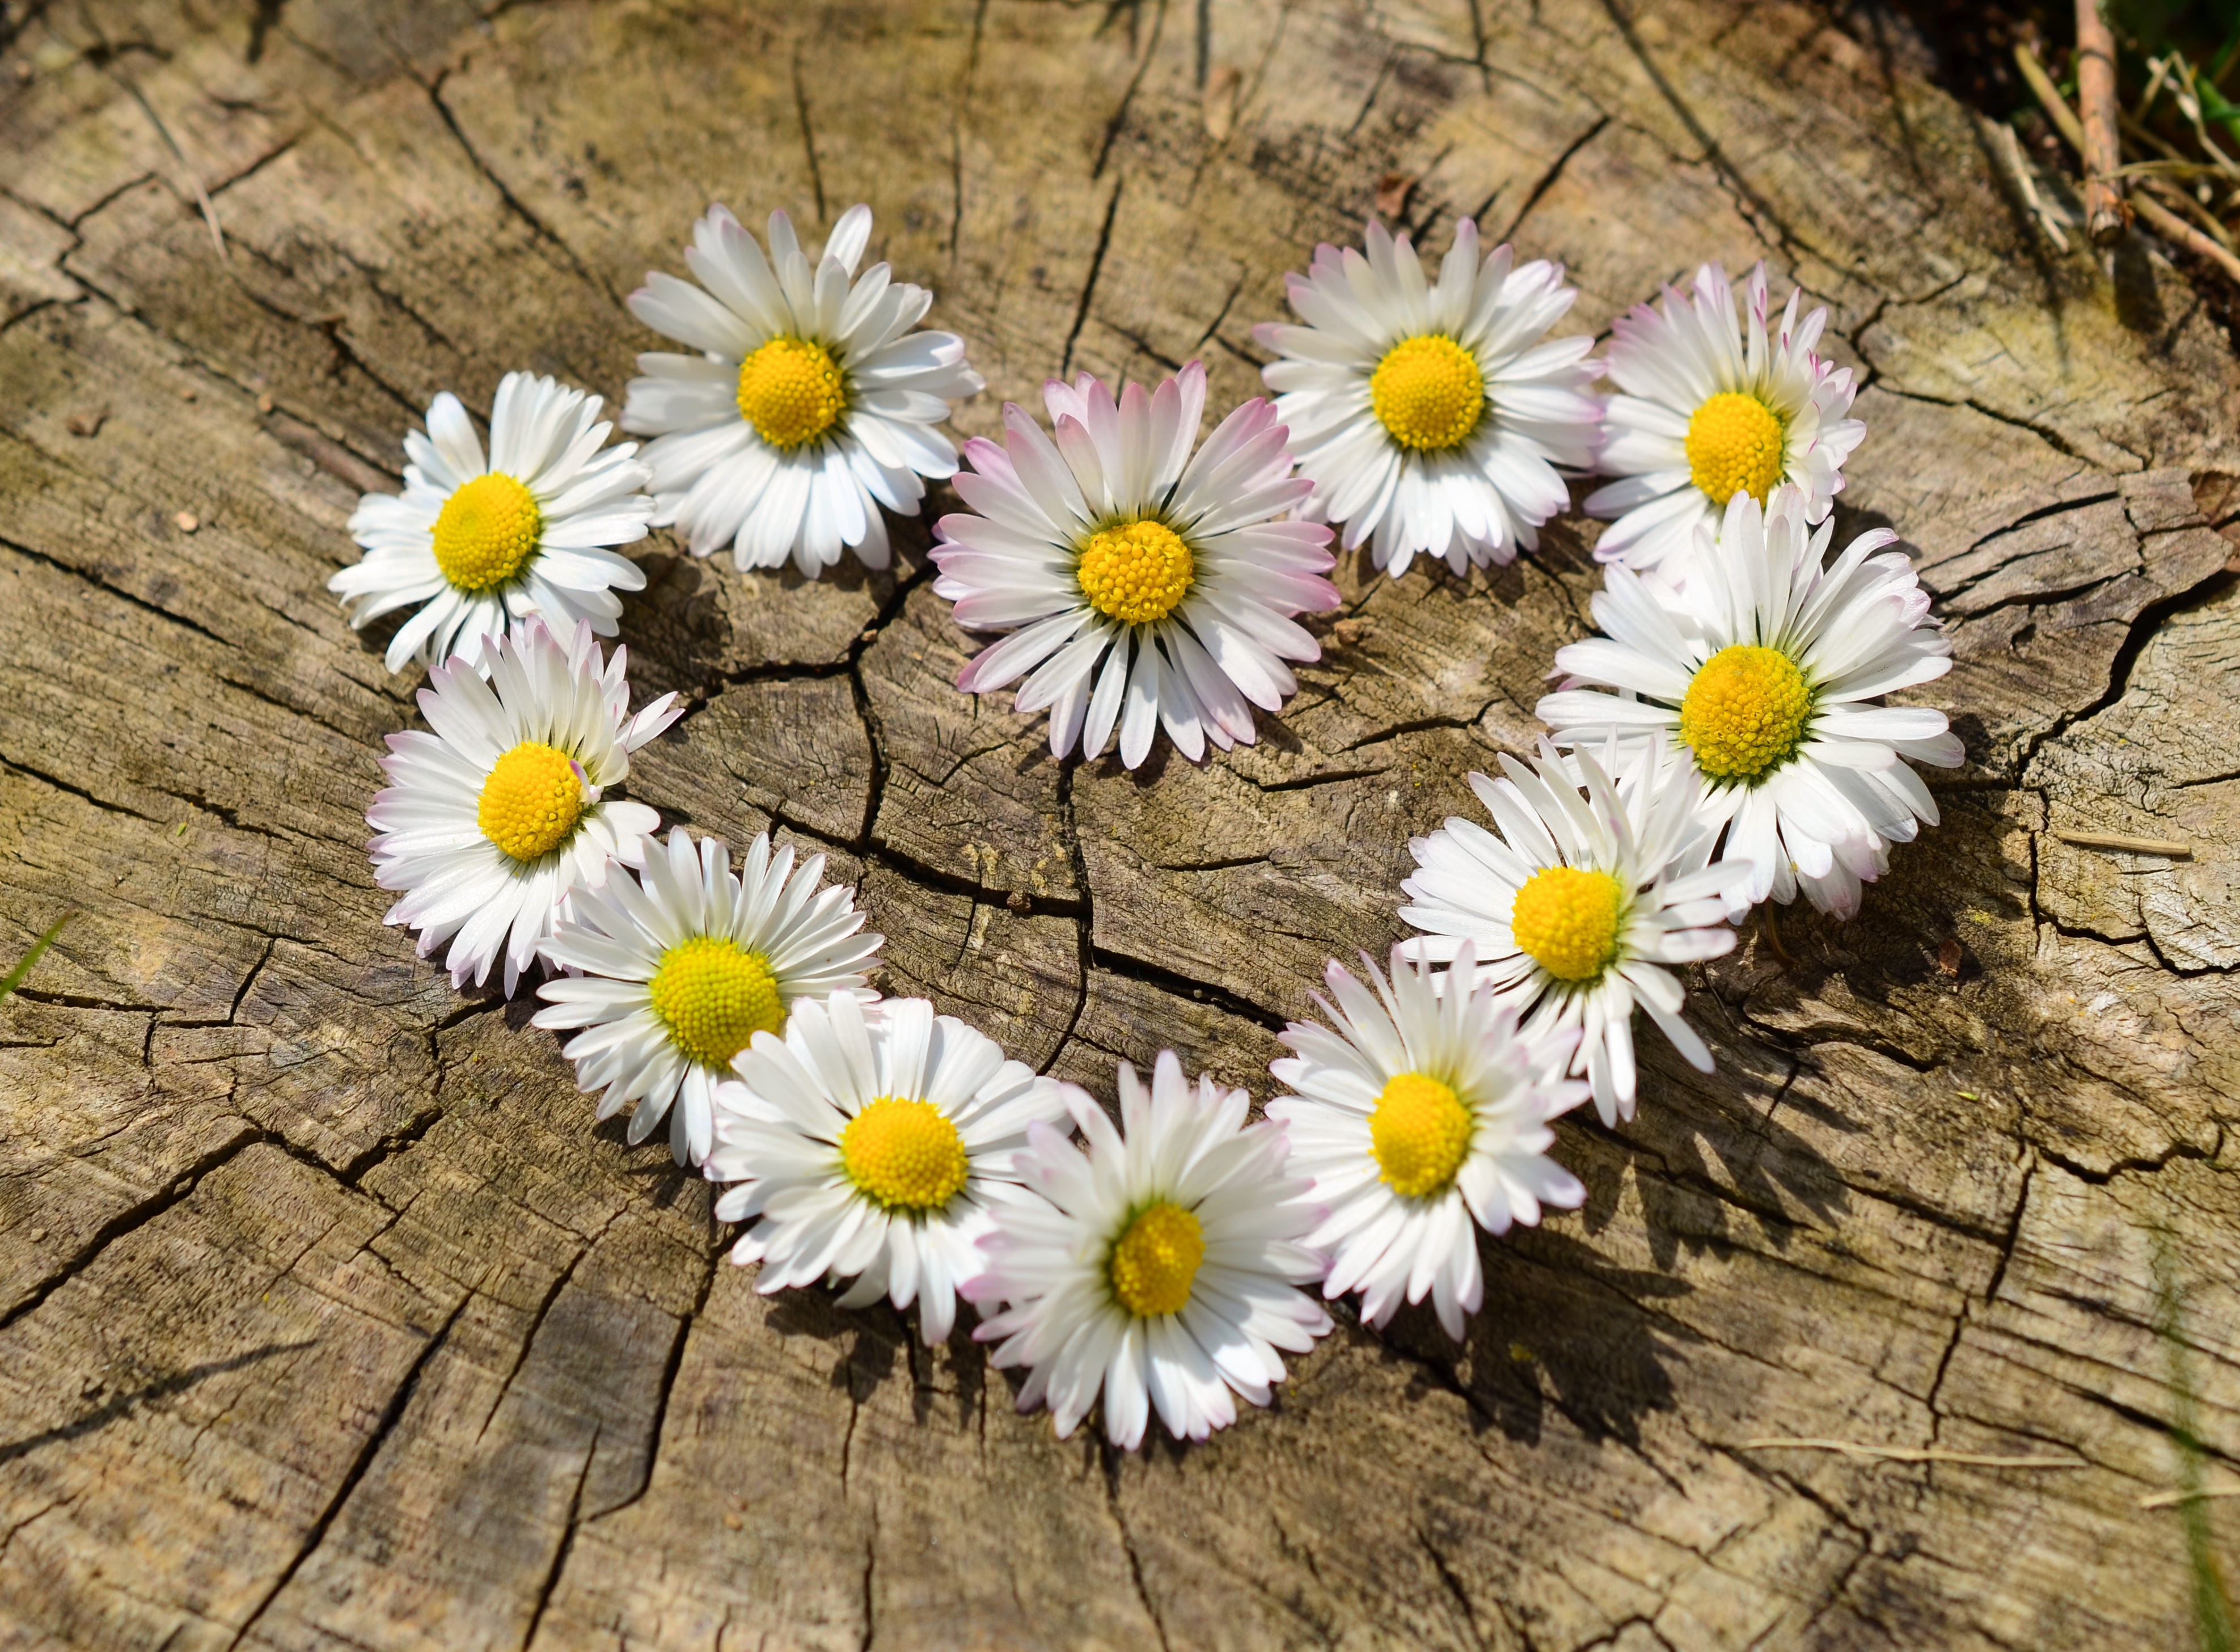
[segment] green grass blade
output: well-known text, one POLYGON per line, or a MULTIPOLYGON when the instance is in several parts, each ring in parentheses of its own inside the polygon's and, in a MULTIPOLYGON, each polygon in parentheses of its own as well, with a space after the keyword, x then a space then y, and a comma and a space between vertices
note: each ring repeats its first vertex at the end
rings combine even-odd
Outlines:
POLYGON ((63 913, 37 941, 4 978, 0 978, 0 1003, 9 997, 27 976, 40 957, 57 937, 65 924, 77 915, 74 909, 63 913))
POLYGON ((2157 1329, 2168 1349, 2173 1402, 2170 1434, 2178 1455, 2179 1489, 2193 1495, 2183 1502, 2182 1517, 2188 1554, 2190 1599, 2200 1652, 2240 1652, 2240 1626, 2217 1553, 2208 1503, 2199 1496, 2206 1453, 2197 1434, 2197 1400, 2190 1373, 2191 1345, 2183 1328, 2183 1293, 2177 1276, 2176 1244, 2167 1231, 2157 1227, 2150 1236, 2157 1294, 2157 1329))

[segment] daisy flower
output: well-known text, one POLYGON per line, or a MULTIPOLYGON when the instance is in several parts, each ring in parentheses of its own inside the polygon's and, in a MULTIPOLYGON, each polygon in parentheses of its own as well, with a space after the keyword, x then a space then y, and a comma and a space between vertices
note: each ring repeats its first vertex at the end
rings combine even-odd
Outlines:
POLYGON ((640 878, 619 871, 602 890, 580 890, 543 949, 546 960, 572 972, 538 988, 549 1005, 531 1023, 547 1029, 583 1029, 562 1050, 575 1064, 580 1090, 602 1090, 600 1121, 635 1102, 627 1137, 636 1146, 667 1115, 677 1162, 699 1164, 711 1148, 711 1093, 757 1031, 778 1032, 796 1002, 863 989, 883 936, 864 933, 850 887, 821 887, 825 857, 814 855, 797 870, 790 846, 774 853, 767 833, 757 836, 735 876, 725 844, 674 828, 664 853, 650 854, 640 878))
POLYGON ((390 783, 373 798, 366 817, 377 832, 370 847, 378 887, 403 893, 384 921, 418 929, 420 956, 450 942, 446 963, 455 986, 483 982, 503 951, 504 993, 510 997, 577 889, 603 886, 611 861, 642 863, 659 817, 650 807, 601 796, 629 775, 629 756, 683 715, 669 693, 630 716, 623 647, 603 663, 590 621, 580 622, 566 647, 535 618, 516 625, 484 659, 488 682, 464 659, 438 664, 417 699, 432 732, 409 730, 388 736, 389 755, 379 763, 390 783))
POLYGON ((1298 443, 1300 467, 1317 484, 1310 516, 1346 523, 1345 547, 1370 542, 1373 564, 1399 576, 1419 551, 1462 573, 1468 564, 1504 564, 1537 544, 1537 527, 1569 503, 1559 467, 1587 470, 1599 438, 1601 405, 1588 391, 1599 372, 1590 336, 1540 339, 1577 300, 1559 265, 1537 260, 1517 268, 1505 243, 1481 260, 1476 225, 1463 219, 1435 285, 1428 283, 1409 237, 1370 223, 1363 251, 1319 245, 1308 274, 1286 277, 1291 306, 1306 325, 1262 324, 1254 336, 1283 356, 1263 373, 1298 443))
POLYGON ((1863 885, 1887 868, 1889 848, 1939 819, 1933 796, 1902 757, 1940 767, 1957 767, 1965 754, 1941 710, 1875 704, 1880 696, 1939 678, 1950 669, 1950 643, 1930 618, 1930 602, 1903 551, 1877 555, 1896 536, 1878 530, 1856 538, 1831 566, 1823 567, 1833 522, 1809 529, 1804 494, 1783 486, 1763 513, 1747 494, 1729 500, 1715 553, 1703 550, 1689 561, 1683 594, 1666 603, 1622 566, 1610 568, 1592 610, 1605 635, 1564 647, 1555 658, 1571 683, 1616 689, 1615 695, 1573 686, 1543 698, 1536 709, 1566 745, 1617 732, 1630 740, 1650 732, 1669 736, 1674 756, 1703 786, 1699 814, 1714 835, 1724 831, 1724 858, 1754 866, 1733 916, 1768 896, 1789 902, 1801 887, 1817 908, 1847 919, 1858 911, 1863 885))
POLYGON ((1304 1354, 1332 1325, 1326 1310, 1297 1287, 1320 1278, 1323 1263, 1302 1241, 1321 1218, 1304 1177, 1287 1174, 1283 1127, 1246 1123, 1249 1096, 1203 1076, 1193 1090, 1171 1050, 1160 1053, 1148 1092, 1127 1062, 1119 1064, 1120 1128, 1084 1094, 1068 1086, 1067 1101, 1089 1147, 1085 1156, 1048 1124, 1032 1127, 1020 1163, 1031 1196, 997 1208, 985 1274, 966 1294, 976 1302, 1009 1305, 975 1330, 977 1340, 996 1342, 995 1366, 1030 1368, 1017 1400, 1022 1411, 1048 1402, 1060 1437, 1069 1437, 1102 1392, 1106 1438, 1123 1449, 1139 1447, 1153 1406, 1172 1436, 1201 1439, 1235 1421, 1234 1394, 1263 1406, 1285 1372, 1281 1353, 1304 1354))
POLYGON ((1004 407, 1005 445, 975 437, 954 487, 976 513, 945 516, 937 525, 936 593, 952 600, 959 625, 1012 632, 969 661, 957 683, 968 693, 993 692, 1024 676, 1015 705, 1023 716, 1048 709, 1052 754, 1101 756, 1117 725, 1122 762, 1131 769, 1144 761, 1160 725, 1189 759, 1256 740, 1251 706, 1274 712, 1297 685, 1285 662, 1319 659, 1317 643, 1290 616, 1337 606, 1326 527, 1273 518, 1306 501, 1311 484, 1292 477, 1286 431, 1270 403, 1255 398, 1235 410, 1191 456, 1207 388, 1203 365, 1194 361, 1150 393, 1131 383, 1118 399, 1091 375, 1044 387, 1056 440, 1015 404, 1004 407))
POLYGON ((1734 947, 1724 896, 1738 869, 1706 865, 1712 839, 1697 816, 1697 787, 1692 774, 1675 773, 1654 741, 1643 743, 1614 781, 1605 766, 1583 749, 1567 760, 1546 742, 1532 765, 1503 755, 1503 780, 1473 773, 1469 783, 1499 828, 1499 836, 1460 816, 1410 846, 1420 869, 1402 884, 1411 901, 1398 915, 1427 935, 1401 943, 1404 957, 1459 966, 1468 947, 1474 960, 1475 980, 1525 1016, 1520 1036, 1530 1043, 1577 1031, 1583 1035, 1568 1070, 1588 1075, 1598 1112, 1606 1126, 1635 1115, 1637 1073, 1631 1025, 1635 1006, 1643 1007, 1677 1051, 1701 1071, 1713 1070, 1709 1048, 1680 1016, 1685 995, 1670 968, 1721 956, 1734 947))
POLYGON ((615 592, 643 590, 645 576, 632 562, 607 548, 643 539, 653 502, 640 492, 651 473, 636 459, 637 443, 603 448, 612 426, 597 419, 603 400, 547 378, 515 371, 501 380, 492 407, 488 462, 467 413, 455 395, 443 391, 429 407, 426 433, 407 432, 404 493, 363 496, 347 525, 365 556, 330 578, 356 629, 397 610, 419 605, 390 641, 383 659, 393 672, 415 657, 430 668, 449 656, 481 665, 513 621, 536 614, 563 636, 586 621, 599 636, 615 636, 621 604, 615 592))
POLYGON ((1617 518, 1597 543, 1597 557, 1645 570, 1691 547, 1699 525, 1717 526, 1719 512, 1739 495, 1764 504, 1774 487, 1786 481, 1803 489, 1809 523, 1824 520, 1843 483, 1842 466, 1866 433, 1863 423, 1846 416, 1857 392, 1850 372, 1812 353, 1828 317, 1823 307, 1797 322, 1801 292, 1792 291, 1774 336, 1768 334, 1769 296, 1762 262, 1745 281, 1742 316, 1723 268, 1709 263, 1697 270, 1692 301, 1666 287, 1656 310, 1643 304, 1615 323, 1607 370, 1622 393, 1609 401, 1600 470, 1624 478, 1599 489, 1585 503, 1590 515, 1617 518))
POLYGON ((854 1277, 839 1306, 862 1308, 884 1296, 898 1310, 917 1302, 921 1340, 933 1345, 950 1336, 957 1295, 979 1277, 985 1262, 977 1242, 992 1229, 996 1213, 1024 1198, 1018 1164, 1031 1129, 1047 1129, 1067 1114, 1061 1085, 1005 1056, 995 1042, 919 998, 867 1005, 842 992, 797 1006, 783 1037, 762 1029, 737 1062, 737 1079, 717 1089, 714 1148, 705 1169, 711 1180, 736 1182, 715 1205, 718 1221, 760 1220, 731 1249, 735 1263, 762 1262, 757 1289, 763 1293, 854 1277))
MULTIPOLYGON (((1490 981, 1467 990, 1443 991, 1427 966, 1406 967, 1396 950, 1390 981, 1364 956, 1373 992, 1333 960, 1324 972, 1331 999, 1315 998, 1331 1026, 1294 1022, 1278 1038, 1297 1054, 1270 1064, 1274 1078, 1295 1092, 1270 1102, 1266 1116, 1288 1128, 1293 1171, 1309 1175, 1329 1214, 1305 1242, 1332 1256, 1323 1294, 1330 1300, 1358 1290, 1364 1320, 1382 1329, 1403 1302, 1419 1302, 1428 1291, 1441 1324, 1457 1342, 1483 1296, 1475 1226, 1501 1236, 1516 1222, 1534 1226, 1543 1207, 1575 1208, 1584 1201, 1583 1185, 1547 1156, 1555 1137, 1547 1122, 1587 1099, 1588 1085, 1558 1076, 1579 1042, 1577 1030, 1565 1030, 1537 1049, 1519 1040, 1516 1003, 1497 1001, 1490 981)), ((1477 978, 1474 951, 1465 941, 1453 963, 1461 981, 1477 978)))
POLYGON ((657 437, 646 450, 656 503, 654 525, 676 525, 696 556, 731 543, 740 569, 782 567, 790 556, 804 576, 817 577, 850 547, 866 569, 886 569, 891 552, 881 508, 906 516, 920 510, 924 477, 948 478, 957 468, 955 444, 937 428, 952 402, 978 393, 984 382, 965 363, 963 341, 947 331, 912 330, 933 302, 926 289, 893 280, 884 262, 856 276, 873 222, 868 206, 853 206, 839 219, 816 263, 802 250, 785 212, 770 215, 768 254, 720 203, 698 221, 685 260, 699 286, 657 271, 627 302, 640 322, 699 353, 643 353, 628 390, 623 428, 657 437))

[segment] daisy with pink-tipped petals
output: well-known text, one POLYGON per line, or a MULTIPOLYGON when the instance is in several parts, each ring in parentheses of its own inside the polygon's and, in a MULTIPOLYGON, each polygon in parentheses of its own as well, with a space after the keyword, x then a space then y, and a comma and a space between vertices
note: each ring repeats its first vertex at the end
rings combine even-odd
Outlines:
POLYGON ((1292 476, 1287 430, 1266 400, 1243 403, 1192 453, 1206 392, 1204 368, 1195 361, 1151 390, 1131 383, 1118 398, 1092 375, 1047 383, 1043 397, 1055 430, 1047 431, 1015 403, 1004 408, 1005 443, 972 439, 954 486, 971 509, 937 523, 936 592, 952 601, 961 626, 1010 633, 972 659, 957 679, 961 689, 983 694, 1020 683, 1015 705, 1023 715, 1048 710, 1052 753, 1101 756, 1117 729, 1121 760, 1130 769, 1144 762, 1159 727, 1190 760, 1256 740, 1252 707, 1276 711, 1297 685, 1287 663, 1317 660, 1318 644, 1291 616, 1337 606, 1326 527, 1276 518, 1305 503, 1311 484, 1292 476))

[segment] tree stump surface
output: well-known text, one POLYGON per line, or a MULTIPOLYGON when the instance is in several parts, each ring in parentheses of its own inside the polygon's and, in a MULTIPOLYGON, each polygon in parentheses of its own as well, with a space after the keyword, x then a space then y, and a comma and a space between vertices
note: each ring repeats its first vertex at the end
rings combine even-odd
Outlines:
MULTIPOLYGON (((455 0, 12 0, 0 13, 0 957, 78 908, 0 1027, 0 1645, 114 1648, 2010 1649, 2190 1648, 2201 1583, 2239 1554, 2240 1502, 2141 1508, 2145 1496, 2240 1478, 2240 596, 2233 578, 2240 369, 2190 284, 2136 236, 2112 261, 2035 226, 2005 136, 1938 91, 1901 24, 1742 0, 923 1, 741 10, 667 0, 464 6, 455 0), (1061 368, 1144 379, 1203 356, 1217 412, 1259 390, 1251 323, 1283 316, 1281 276, 1380 207, 1442 251, 1459 216, 1570 268, 1591 330, 1710 257, 1803 285, 1866 388, 1838 535, 1895 525, 1955 636, 1957 669, 1920 697, 1952 711, 1970 765, 1932 779, 1944 815, 1842 926, 1792 908, 1703 976, 1693 1004, 1720 1064, 1704 1081, 1649 1038, 1639 1119, 1559 1129, 1588 1204, 1485 1248, 1488 1300, 1458 1348, 1420 1310, 1374 1336, 1347 1318, 1263 1410, 1202 1447, 1059 1442, 965 1337, 926 1351, 892 1312, 840 1313, 818 1292, 763 1298, 722 1256, 708 1186, 592 1118, 530 1000, 455 993, 383 916, 363 848, 383 737, 411 723, 417 670, 392 677, 326 591, 358 493, 397 487, 402 433, 444 387, 482 410, 504 370, 545 370, 618 400, 647 334, 620 304, 711 200, 821 228, 860 198, 898 276, 930 285, 990 385, 955 422, 980 433, 1061 368), (2079 848, 2062 830, 2185 839, 2190 860, 2079 848), (1843 1441, 1926 1459, 1751 1442, 1843 1441)), ((1208 762, 1055 763, 1040 724, 950 687, 970 648, 930 589, 927 524, 901 524, 893 575, 743 575, 657 534, 622 623, 637 702, 674 688, 691 713, 633 768, 630 794, 738 848, 762 829, 826 856, 889 938, 883 989, 928 994, 1037 1064, 1100 1091, 1163 1045, 1267 1098, 1266 1064, 1327 957, 1390 946, 1409 838, 1472 806, 1463 776, 1528 745, 1554 648, 1585 633, 1594 526, 1574 516, 1491 576, 1340 568, 1350 619, 1257 745, 1208 762)))

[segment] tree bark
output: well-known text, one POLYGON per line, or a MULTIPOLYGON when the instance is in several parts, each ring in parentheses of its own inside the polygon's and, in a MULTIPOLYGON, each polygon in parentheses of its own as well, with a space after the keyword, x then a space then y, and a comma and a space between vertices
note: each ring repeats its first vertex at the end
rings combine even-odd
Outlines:
MULTIPOLYGON (((2223 525, 2240 510, 2240 378, 2228 340, 2147 238, 2054 256, 1917 44, 1881 12, 1709 0, 904 1, 784 8, 339 0, 10 2, 0 15, 0 961, 80 907, 0 1023, 0 1643, 27 1648, 2188 1648, 2232 1563, 2240 1502, 2140 1500, 2240 1482, 2240 614, 2223 525), (1843 926, 1790 908, 1697 983, 1719 1072, 1699 1078, 1650 1038, 1639 1119, 1558 1130, 1587 1206, 1485 1247, 1487 1302, 1459 1347, 1416 1310, 1378 1335, 1342 1320, 1268 1409, 1206 1444, 1123 1456, 1052 1434, 964 1336, 926 1351, 896 1316, 755 1294, 699 1182, 601 1126, 526 1002, 455 992, 383 916, 363 846, 383 737, 413 721, 412 691, 324 591, 359 492, 396 487, 401 433, 445 387, 482 410, 504 370, 544 370, 617 399, 648 336, 619 303, 713 199, 821 228, 862 198, 899 276, 929 284, 991 385, 956 422, 981 433, 1058 370, 1150 378, 1202 356, 1218 411, 1259 390, 1252 335, 1318 240, 1350 241, 1379 195, 1436 253, 1460 218, 1570 266, 1592 330, 1706 259, 1769 264, 1833 312, 1824 346, 1866 385, 1837 536, 1894 525, 1954 634, 1957 669, 1920 698, 1951 710, 1970 763, 1932 780, 1943 814, 1843 926), (2060 831, 2186 841, 2186 861, 2078 846, 2060 831)), ((1165 1047, 1254 1091, 1325 959, 1389 946, 1409 837, 1473 807, 1463 776, 1528 745, 1552 650, 1588 629, 1594 525, 1569 516, 1516 566, 1468 579, 1341 565, 1349 624, 1254 746, 1206 763, 1053 763, 1042 724, 951 688, 970 643, 930 588, 926 523, 899 523, 893 574, 743 575, 657 535, 622 623, 637 697, 677 689, 692 711, 633 769, 631 794, 737 847, 766 827, 857 883, 888 945, 884 990, 927 993, 1035 1063, 1110 1095, 1114 1062, 1165 1047)))

